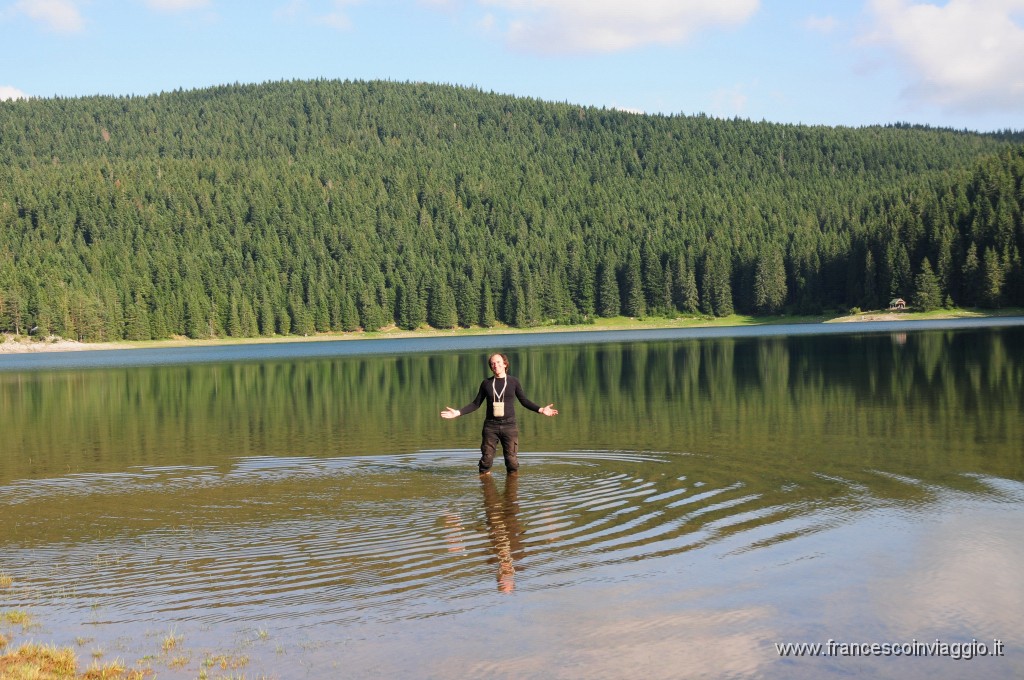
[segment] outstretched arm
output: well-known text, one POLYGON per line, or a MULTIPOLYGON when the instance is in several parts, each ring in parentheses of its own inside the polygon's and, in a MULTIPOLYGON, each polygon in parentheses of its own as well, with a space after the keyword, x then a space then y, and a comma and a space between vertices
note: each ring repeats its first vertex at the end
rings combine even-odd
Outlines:
POLYGON ((482 384, 474 400, 460 410, 450 407, 446 407, 441 413, 442 419, 453 419, 465 414, 469 413, 478 409, 485 399, 484 384, 482 384))
POLYGON ((557 410, 553 408, 553 404, 548 404, 547 406, 541 407, 530 400, 526 397, 522 387, 518 380, 515 381, 515 394, 518 399, 526 408, 550 417, 558 414, 557 410))

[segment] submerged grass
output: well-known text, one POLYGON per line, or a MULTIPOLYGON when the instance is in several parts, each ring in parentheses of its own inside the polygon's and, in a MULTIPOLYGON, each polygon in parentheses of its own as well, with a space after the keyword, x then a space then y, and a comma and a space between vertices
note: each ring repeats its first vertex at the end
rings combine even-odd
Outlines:
POLYGON ((71 648, 60 648, 50 645, 42 645, 30 642, 24 644, 0 657, 0 677, 18 680, 35 678, 44 679, 77 678, 77 657, 71 648))
POLYGON ((172 629, 163 639, 161 648, 164 653, 167 654, 177 649, 183 640, 183 636, 179 635, 172 629))
POLYGON ((0 678, 16 680, 140 680, 151 674, 150 671, 127 668, 119 658, 104 665, 94 661, 84 672, 79 672, 77 655, 72 648, 26 642, 15 649, 0 656, 0 678))
POLYGON ((31 615, 22 610, 10 610, 0 613, 0 622, 11 625, 20 626, 23 630, 27 630, 35 624, 35 622, 31 615))
MULTIPOLYGON (((184 647, 184 636, 172 628, 159 638, 161 653, 144 657, 130 667, 120 657, 102 664, 103 650, 98 648, 91 651, 91 663, 82 671, 74 645, 60 646, 29 641, 12 648, 11 630, 0 632, 0 680, 142 680, 156 675, 153 664, 164 665, 169 671, 182 672, 192 667, 200 678, 226 678, 248 667, 251 657, 240 653, 207 651, 196 653, 184 647)), ((38 625, 32 615, 20 610, 0 611, 0 624, 18 626, 25 630, 38 625)), ((92 642, 93 638, 78 637, 75 642, 79 648, 92 642)), ((261 628, 256 635, 258 639, 264 641, 270 638, 270 633, 261 628)))

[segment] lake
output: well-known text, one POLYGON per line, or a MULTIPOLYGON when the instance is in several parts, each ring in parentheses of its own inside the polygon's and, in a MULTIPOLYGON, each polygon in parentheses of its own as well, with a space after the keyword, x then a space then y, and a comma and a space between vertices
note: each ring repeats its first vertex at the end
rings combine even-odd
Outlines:
POLYGON ((1024 668, 1024 323, 1019 319, 982 323, 799 326, 662 333, 576 334, 325 343, 0 357, 0 569, 12 582, 0 591, 0 611, 25 610, 37 624, 27 629, 0 622, 13 645, 29 639, 73 646, 81 660, 140 662, 162 678, 370 676, 880 678, 1022 677, 1024 668), (498 456, 492 476, 476 475, 482 412, 444 422, 440 409, 468 404, 484 376, 489 350, 506 351, 530 399, 559 408, 556 419, 519 410, 521 473, 508 479, 498 456), (783 645, 819 642, 831 656, 794 656, 783 645))

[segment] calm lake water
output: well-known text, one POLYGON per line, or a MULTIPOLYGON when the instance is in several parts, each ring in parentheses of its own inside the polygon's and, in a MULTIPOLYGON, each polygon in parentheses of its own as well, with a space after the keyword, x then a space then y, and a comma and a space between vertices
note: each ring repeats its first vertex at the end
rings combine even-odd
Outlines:
POLYGON ((795 326, 728 338, 719 333, 445 339, 436 345, 316 343, 261 348, 176 351, 0 359, 0 568, 13 582, 0 590, 0 610, 25 609, 39 625, 29 629, 0 623, 14 644, 30 639, 75 646, 81 661, 142 660, 162 678, 228 675, 279 678, 353 676, 468 677, 1015 678, 1024 674, 1024 328, 1019 320, 988 328, 966 325, 844 328, 821 336, 795 326), (556 419, 521 411, 521 474, 508 480, 499 461, 489 479, 475 475, 482 413, 443 422, 439 410, 468 403, 486 372, 486 351, 506 348, 529 397, 560 409, 556 419), (880 656, 783 657, 777 644, 842 643, 986 643, 988 656, 973 658, 880 656))

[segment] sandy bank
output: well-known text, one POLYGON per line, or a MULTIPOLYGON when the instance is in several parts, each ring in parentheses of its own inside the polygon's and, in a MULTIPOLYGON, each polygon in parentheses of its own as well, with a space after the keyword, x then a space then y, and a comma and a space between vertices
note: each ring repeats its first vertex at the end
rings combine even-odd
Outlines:
POLYGON ((27 338, 4 334, 0 339, 0 354, 5 354, 39 352, 74 351, 97 349, 121 349, 129 346, 122 343, 84 343, 60 338, 56 336, 52 336, 45 338, 27 338))
POLYGON ((925 313, 880 311, 841 316, 797 317, 776 316, 770 317, 758 317, 738 315, 722 318, 697 317, 636 319, 620 317, 600 320, 591 325, 548 325, 526 328, 499 327, 444 330, 427 328, 410 331, 391 327, 375 332, 333 332, 307 336, 278 336, 268 337, 191 339, 179 336, 170 339, 134 342, 129 341, 93 343, 72 341, 55 336, 43 338, 30 338, 8 334, 0 335, 0 355, 18 353, 184 347, 377 339, 394 338, 482 336, 509 334, 590 331, 645 330, 674 328, 743 327, 788 324, 816 324, 900 321, 1024 316, 1024 309, 987 310, 983 311, 960 309, 925 313))

